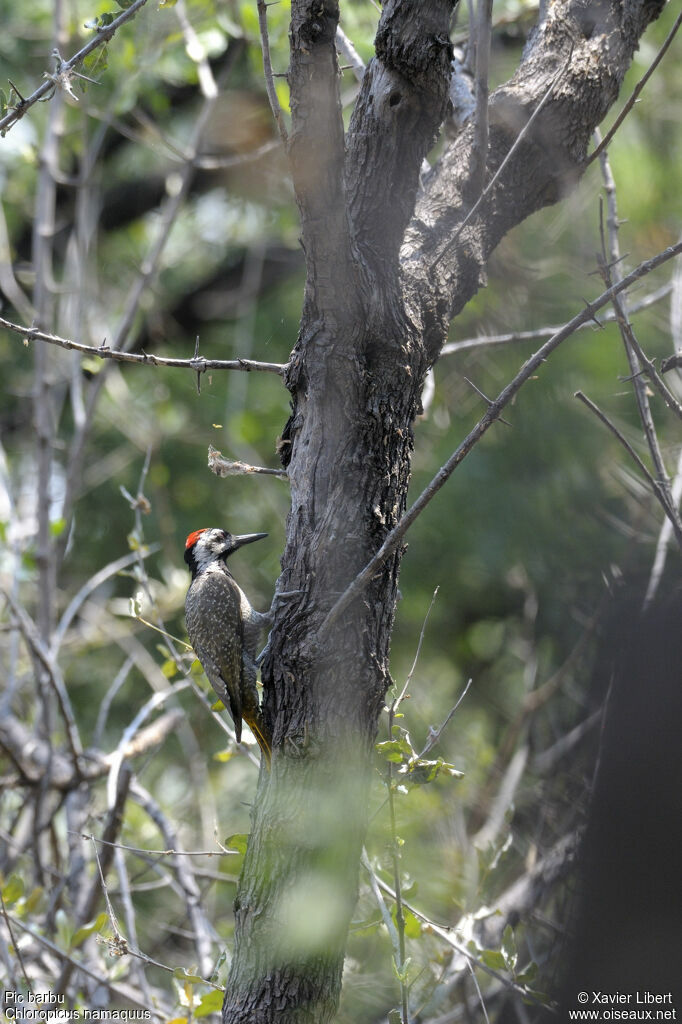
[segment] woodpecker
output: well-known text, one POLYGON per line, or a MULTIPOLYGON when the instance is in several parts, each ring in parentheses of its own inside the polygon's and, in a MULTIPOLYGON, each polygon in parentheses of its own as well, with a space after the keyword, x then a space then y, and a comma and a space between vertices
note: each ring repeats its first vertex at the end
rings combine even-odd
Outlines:
POLYGON ((257 740, 269 768, 271 756, 271 741, 262 716, 256 684, 257 670, 256 653, 261 630, 272 624, 270 614, 256 612, 227 567, 226 559, 240 547, 266 537, 265 532, 235 536, 220 528, 205 528, 190 533, 186 540, 184 557, 193 576, 185 600, 186 623, 190 641, 211 685, 233 718, 237 742, 241 740, 242 720, 246 721, 257 740))

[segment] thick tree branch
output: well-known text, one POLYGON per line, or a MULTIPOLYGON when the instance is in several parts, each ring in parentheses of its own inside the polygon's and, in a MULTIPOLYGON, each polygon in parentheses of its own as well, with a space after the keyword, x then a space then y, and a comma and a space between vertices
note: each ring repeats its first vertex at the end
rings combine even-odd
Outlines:
MULTIPOLYGON (((75 788, 85 781, 92 781, 102 777, 108 773, 118 752, 106 754, 99 750, 88 749, 82 758, 79 769, 75 770, 73 762, 60 752, 51 753, 46 743, 36 737, 34 733, 12 714, 6 714, 0 722, 0 747, 14 764, 19 776, 12 781, 16 784, 35 786, 42 782, 49 767, 49 785, 55 789, 66 792, 75 788)), ((167 735, 177 728, 183 714, 178 708, 161 714, 154 722, 137 733, 123 748, 123 758, 128 759, 139 756, 161 745, 167 735)))
POLYGON ((304 305, 316 319, 343 315, 339 307, 339 278, 346 283, 345 295, 349 295, 353 278, 343 176, 344 135, 335 39, 339 15, 338 0, 293 0, 291 15, 289 80, 292 129, 288 148, 296 197, 301 219, 302 243, 306 257, 307 277, 304 305))
POLYGON ((467 125, 445 151, 425 186, 406 234, 402 257, 409 310, 423 325, 429 361, 435 361, 452 318, 476 292, 483 281, 486 261, 503 236, 531 213, 559 199, 582 175, 591 134, 613 103, 642 31, 663 9, 663 0, 647 4, 610 2, 587 6, 578 0, 559 0, 547 6, 545 17, 529 41, 522 64, 508 84, 496 90, 491 99, 488 174, 492 176, 508 154, 524 125, 529 121, 562 65, 568 60, 568 66, 524 144, 520 146, 491 193, 453 246, 452 239, 477 197, 471 177, 471 162, 475 144, 475 126, 467 125))
POLYGON ((646 72, 637 83, 626 103, 609 130, 591 154, 587 162, 589 164, 601 155, 608 147, 623 121, 634 106, 642 90, 660 62, 671 44, 682 22, 682 11, 678 16, 672 28, 646 72))
POLYGON ((417 6, 400 0, 390 0, 384 6, 375 41, 376 55, 368 65, 348 131, 346 159, 346 178, 354 240, 366 259, 396 260, 406 226, 413 212, 422 162, 435 140, 449 103, 452 50, 448 33, 453 3, 449 0, 429 0, 417 6))

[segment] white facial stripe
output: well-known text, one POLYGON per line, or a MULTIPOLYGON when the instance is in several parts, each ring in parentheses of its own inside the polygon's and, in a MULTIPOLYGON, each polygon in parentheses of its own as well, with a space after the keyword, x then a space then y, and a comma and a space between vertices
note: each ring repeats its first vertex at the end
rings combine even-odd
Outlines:
POLYGON ((208 565, 217 560, 226 548, 224 531, 214 530, 208 530, 199 537, 194 547, 194 556, 198 570, 203 571, 208 565))

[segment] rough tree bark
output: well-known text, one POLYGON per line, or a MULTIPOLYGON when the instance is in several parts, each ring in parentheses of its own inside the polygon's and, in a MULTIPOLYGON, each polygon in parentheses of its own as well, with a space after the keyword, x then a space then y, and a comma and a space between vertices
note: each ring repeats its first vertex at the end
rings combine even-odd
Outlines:
POLYGON ((224 1024, 322 1024, 333 1017, 338 1003, 346 935, 355 900, 372 750, 389 677, 388 657, 401 551, 390 558, 365 591, 322 636, 320 624, 340 594, 378 548, 405 508, 415 418, 425 373, 437 358, 451 321, 484 281, 486 259, 507 231, 539 208, 559 200, 581 175, 592 131, 614 101, 641 34, 664 6, 663 0, 556 0, 545 3, 516 75, 490 97, 486 182, 491 178, 554 81, 549 98, 499 180, 461 231, 457 229, 478 198, 474 125, 466 124, 445 148, 434 169, 420 181, 421 166, 447 114, 452 54, 448 35, 452 0, 390 0, 384 5, 371 61, 344 139, 335 44, 338 4, 332 0, 292 0, 290 81, 292 126, 288 149, 299 210, 307 276, 299 336, 285 379, 293 400, 282 453, 291 477, 291 503, 279 590, 298 592, 277 605, 277 619, 264 669, 265 713, 275 733, 272 772, 261 772, 252 815, 251 836, 236 899, 235 950, 223 1010, 224 1024))

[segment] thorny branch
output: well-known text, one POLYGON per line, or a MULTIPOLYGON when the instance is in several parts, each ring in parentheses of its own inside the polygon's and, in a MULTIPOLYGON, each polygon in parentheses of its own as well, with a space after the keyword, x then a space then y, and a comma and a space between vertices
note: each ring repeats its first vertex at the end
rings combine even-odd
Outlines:
POLYGON ((0 317, 0 326, 21 336, 25 344, 31 340, 40 341, 63 348, 77 351, 87 356, 105 360, 163 367, 187 369, 200 374, 213 370, 260 371, 282 375, 285 369, 284 364, 262 362, 246 359, 224 360, 213 360, 198 356, 188 359, 180 359, 165 357, 144 353, 133 353, 122 349, 110 348, 105 341, 98 347, 74 341, 43 331, 36 327, 25 327, 0 317))
POLYGON ((655 478, 624 435, 593 401, 588 398, 583 392, 577 391, 574 396, 590 409, 618 440, 628 453, 647 480, 654 494, 661 505, 667 517, 671 520, 678 543, 682 551, 682 531, 679 527, 676 516, 671 515, 671 506, 667 492, 660 479, 655 478))
MULTIPOLYGON (((443 347, 440 353, 441 357, 472 349, 520 343, 528 341, 537 341, 549 338, 561 329, 562 325, 547 325, 547 326, 530 330, 523 330, 490 335, 481 335, 448 342, 443 347)), ((630 306, 630 313, 633 314, 647 308, 660 301, 671 293, 673 287, 672 282, 668 282, 630 306)), ((608 310, 601 318, 602 323, 611 323, 616 322, 616 313, 608 310)), ((670 362, 676 358, 672 356, 662 362, 660 372, 664 372, 671 367, 670 362)), ((581 325, 577 330, 583 330, 591 326, 589 321, 581 325)), ((682 365, 682 355, 679 363, 682 365)))
MULTIPOLYGON (((682 521, 672 498, 670 484, 653 417, 648 393, 641 375, 643 371, 658 389, 667 405, 674 411, 678 404, 665 383, 641 349, 627 315, 627 296, 614 296, 612 302, 628 361, 636 401, 642 427, 655 471, 657 483, 657 497, 663 501, 666 515, 671 519, 679 544, 682 540, 682 521)), ((598 269, 607 288, 621 277, 621 260, 618 236, 619 222, 615 182, 605 150, 599 158, 606 190, 608 213, 606 227, 608 238, 608 252, 603 219, 603 204, 600 205, 600 231, 602 251, 598 269)))
MULTIPOLYGON (((88 55, 113 38, 120 26, 132 19, 147 2, 147 0, 135 0, 132 4, 107 26, 101 26, 96 29, 96 34, 89 42, 66 61, 60 61, 58 69, 58 75, 63 76, 65 81, 85 59, 88 55)), ((32 94, 25 98, 19 98, 17 103, 4 117, 0 118, 0 132, 4 133, 26 114, 35 103, 44 98, 55 88, 54 76, 46 74, 45 80, 32 94)))
POLYGON ((672 42, 682 22, 682 11, 678 16, 673 26, 657 54, 645 73, 635 86, 632 93, 612 126, 590 155, 586 164, 591 163, 600 156, 607 148, 626 117, 636 103, 639 96, 647 82, 662 59, 672 42))

